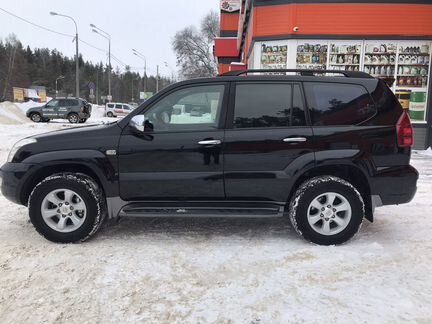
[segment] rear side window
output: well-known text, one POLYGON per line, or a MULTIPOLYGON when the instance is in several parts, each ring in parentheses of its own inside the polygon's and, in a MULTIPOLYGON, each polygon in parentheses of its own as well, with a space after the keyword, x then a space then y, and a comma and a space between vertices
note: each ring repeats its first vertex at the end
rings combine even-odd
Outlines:
POLYGON ((116 104, 115 107, 117 109, 122 109, 122 105, 120 104, 116 104))
POLYGON ((303 103, 299 86, 290 84, 277 84, 273 83, 261 84, 255 83, 253 84, 237 84, 236 89, 234 116, 234 128, 241 128, 281 127, 300 126, 305 126, 305 119, 303 103))
POLYGON ((68 100, 68 106, 79 106, 79 101, 75 99, 70 99, 72 100, 68 100))
POLYGON ((359 124, 367 120, 376 114, 376 108, 369 94, 364 87, 359 85, 332 83, 326 83, 304 82, 307 103, 309 108, 312 124, 317 126, 334 125, 354 125, 359 124))

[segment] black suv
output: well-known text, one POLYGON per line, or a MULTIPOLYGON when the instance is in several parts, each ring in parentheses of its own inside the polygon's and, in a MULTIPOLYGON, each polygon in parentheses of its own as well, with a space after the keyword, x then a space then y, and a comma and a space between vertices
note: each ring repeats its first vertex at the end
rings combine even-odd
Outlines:
POLYGON ((72 242, 83 241, 95 233, 106 218, 171 216, 238 217, 271 217, 287 215, 296 231, 306 239, 319 244, 340 244, 351 238, 358 230, 364 218, 372 221, 375 206, 408 203, 416 193, 417 171, 409 164, 413 134, 409 117, 387 85, 382 81, 360 72, 285 70, 276 71, 279 75, 257 75, 256 71, 230 72, 219 77, 190 80, 172 85, 147 101, 122 120, 108 125, 76 128, 27 138, 15 144, 10 153, 8 161, 1 169, 3 195, 14 202, 28 206, 31 220, 37 231, 49 240, 56 242, 72 242))

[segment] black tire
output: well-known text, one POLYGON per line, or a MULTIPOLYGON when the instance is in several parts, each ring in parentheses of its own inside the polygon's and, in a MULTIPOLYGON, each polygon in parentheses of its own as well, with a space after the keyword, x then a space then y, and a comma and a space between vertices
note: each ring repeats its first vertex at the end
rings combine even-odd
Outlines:
POLYGON ((45 118, 41 121, 48 123, 50 120, 51 119, 45 118))
POLYGON ((79 114, 74 113, 70 113, 67 118, 70 123, 78 123, 80 119, 78 115, 79 114))
POLYGON ((83 118, 79 120, 79 123, 84 123, 88 120, 85 118, 83 118))
MULTIPOLYGON (((307 240, 320 245, 335 245, 344 243, 351 239, 358 231, 362 223, 365 214, 364 207, 364 203, 361 194, 351 184, 344 180, 333 176, 320 176, 308 180, 299 186, 290 203, 289 217, 292 225, 296 232, 307 240), (310 225, 308 217, 309 209, 313 200, 324 195, 324 200, 327 193, 335 193, 346 199, 351 209, 351 215, 349 221, 346 222, 342 230, 338 233, 325 235, 319 232, 310 225)), ((309 217, 323 217, 314 225, 320 226, 324 226, 324 222, 329 222, 329 226, 339 226, 332 219, 335 215, 329 217, 324 215, 324 211, 319 211, 318 214, 309 217)), ((317 212, 319 210, 311 208, 311 211, 317 212)), ((329 215, 331 215, 331 210, 336 211, 329 208, 329 215)), ((324 205, 328 204, 325 201, 324 205)))
POLYGON ((42 118, 40 114, 36 112, 34 112, 30 114, 30 118, 32 121, 37 123, 42 121, 42 118))
POLYGON ((62 173, 48 177, 38 184, 33 190, 29 198, 28 204, 30 219, 35 228, 42 236, 51 241, 57 243, 69 243, 82 242, 93 236, 98 230, 104 221, 106 214, 106 205, 103 193, 95 181, 91 178, 83 174, 62 173), (65 189, 72 190, 78 194, 83 200, 87 209, 87 213, 82 225, 73 231, 65 233, 57 231, 50 227, 44 220, 42 216, 41 208, 43 200, 49 193, 57 189, 65 189))
POLYGON ((107 112, 107 117, 111 117, 110 118, 114 117, 114 114, 111 112, 107 112))

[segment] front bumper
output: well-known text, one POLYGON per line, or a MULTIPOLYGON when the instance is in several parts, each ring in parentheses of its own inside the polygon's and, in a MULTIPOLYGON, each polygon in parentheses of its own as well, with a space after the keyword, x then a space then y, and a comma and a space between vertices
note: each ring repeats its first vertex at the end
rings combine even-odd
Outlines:
POLYGON ((419 175, 418 171, 413 166, 407 165, 409 166, 393 167, 387 168, 380 171, 371 178, 370 181, 371 195, 379 197, 383 205, 396 205, 410 202, 415 195, 417 188, 417 182, 419 175))
POLYGON ((20 204, 27 204, 22 199, 23 187, 32 172, 28 172, 35 166, 34 164, 16 163, 5 163, 0 169, 0 179, 1 192, 4 197, 9 200, 15 203, 20 204))

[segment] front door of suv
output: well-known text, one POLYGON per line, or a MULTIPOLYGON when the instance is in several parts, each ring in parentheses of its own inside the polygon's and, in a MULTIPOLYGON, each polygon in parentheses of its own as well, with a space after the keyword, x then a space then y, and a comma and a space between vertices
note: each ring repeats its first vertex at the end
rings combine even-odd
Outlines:
POLYGON ((226 83, 217 82, 186 86, 172 91, 140 114, 144 114, 145 122, 145 130, 142 134, 134 132, 132 127, 128 126, 124 130, 120 140, 119 151, 119 161, 120 195, 123 200, 180 200, 221 199, 225 198, 223 176, 223 160, 221 154, 221 147, 224 140, 223 117, 226 104, 226 83), (200 106, 200 114, 192 114, 185 109, 189 105, 200 106))
POLYGON ((288 196, 292 180, 298 170, 306 165, 314 163, 314 157, 312 139, 312 130, 307 121, 304 101, 300 84, 280 82, 238 82, 235 86, 235 97, 229 111, 224 147, 225 187, 227 199, 238 200, 271 201, 285 203, 288 196))
POLYGON ((58 117, 58 111, 60 104, 61 100, 56 99, 52 99, 54 100, 49 101, 46 105, 42 107, 42 110, 43 118, 53 119, 58 117))

